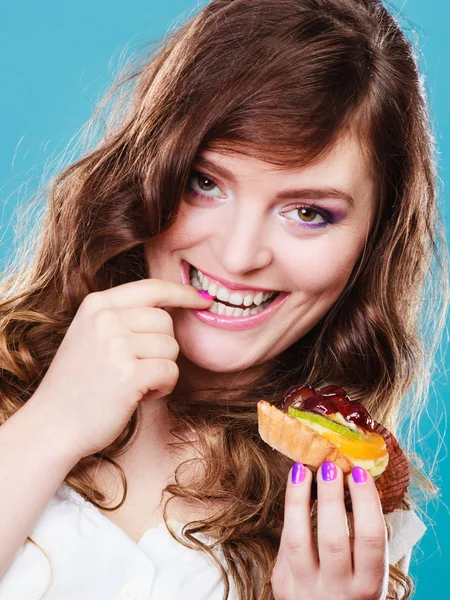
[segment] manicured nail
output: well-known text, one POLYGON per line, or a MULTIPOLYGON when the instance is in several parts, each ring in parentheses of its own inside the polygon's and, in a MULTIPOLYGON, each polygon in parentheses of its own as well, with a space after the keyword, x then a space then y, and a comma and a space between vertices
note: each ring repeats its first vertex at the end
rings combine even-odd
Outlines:
POLYGON ((198 290, 198 293, 204 298, 208 300, 210 300, 214 299, 214 296, 210 295, 207 290, 198 290))
POLYGON ((334 463, 330 462, 331 461, 327 461, 322 464, 321 471, 321 473, 323 481, 328 482, 334 481, 336 479, 337 475, 337 469, 334 463))
POLYGON ((355 466, 352 471, 352 477, 355 483, 359 484, 363 484, 367 482, 368 478, 366 470, 359 466, 355 466))
POLYGON ((298 462, 295 462, 292 469, 292 483, 296 484, 301 483, 305 480, 306 470, 303 464, 298 462))

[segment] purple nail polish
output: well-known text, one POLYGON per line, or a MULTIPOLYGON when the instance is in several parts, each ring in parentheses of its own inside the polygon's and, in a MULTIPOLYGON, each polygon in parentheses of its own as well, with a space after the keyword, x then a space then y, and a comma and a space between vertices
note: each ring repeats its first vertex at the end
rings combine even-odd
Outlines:
POLYGON ((352 471, 352 477, 355 483, 359 484, 363 484, 367 482, 368 478, 366 470, 359 466, 355 466, 352 471))
POLYGON ((204 298, 208 300, 210 300, 214 298, 215 297, 211 295, 205 290, 198 290, 198 293, 204 298))
POLYGON ((304 481, 306 473, 306 469, 302 463, 297 462, 293 464, 292 473, 292 483, 296 484, 301 483, 304 481))
POLYGON ((337 475, 337 469, 334 463, 330 462, 331 461, 327 461, 322 464, 321 471, 321 473, 323 481, 328 482, 334 481, 336 479, 337 475))

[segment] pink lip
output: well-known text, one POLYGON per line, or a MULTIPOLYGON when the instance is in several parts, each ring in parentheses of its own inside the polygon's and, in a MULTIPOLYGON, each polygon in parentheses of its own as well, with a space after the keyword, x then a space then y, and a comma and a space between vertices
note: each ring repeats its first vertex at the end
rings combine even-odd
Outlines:
MULTIPOLYGON (((234 317, 216 314, 205 310, 189 309, 198 319, 208 324, 221 328, 232 330, 242 330, 257 326, 273 314, 285 301, 290 294, 285 292, 280 292, 274 301, 258 314, 238 317, 234 317)), ((183 284, 190 284, 189 273, 189 264, 182 260, 181 271, 182 280, 183 284)), ((242 289, 238 287, 232 289, 242 289)), ((254 288, 244 288, 247 289, 256 289, 254 288)))

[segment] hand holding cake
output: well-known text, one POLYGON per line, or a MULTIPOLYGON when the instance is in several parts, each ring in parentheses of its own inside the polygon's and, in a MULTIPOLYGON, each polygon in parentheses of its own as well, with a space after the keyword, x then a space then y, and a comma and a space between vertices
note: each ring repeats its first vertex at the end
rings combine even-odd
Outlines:
POLYGON ((343 388, 328 386, 316 390, 308 385, 300 384, 288 389, 281 400, 280 409, 262 400, 258 403, 259 434, 270 446, 296 461, 289 473, 285 499, 284 520, 279 549, 271 580, 275 598, 327 600, 346 597, 350 600, 385 600, 387 593, 387 571, 388 559, 387 532, 382 512, 391 512, 400 502, 408 486, 409 474, 407 462, 397 442, 386 429, 374 421, 366 409, 359 403, 351 400, 343 388), (317 493, 317 540, 314 539, 311 517, 311 500, 317 493), (352 534, 349 534, 347 512, 353 512, 352 534), (317 472, 316 482, 312 472, 317 472))

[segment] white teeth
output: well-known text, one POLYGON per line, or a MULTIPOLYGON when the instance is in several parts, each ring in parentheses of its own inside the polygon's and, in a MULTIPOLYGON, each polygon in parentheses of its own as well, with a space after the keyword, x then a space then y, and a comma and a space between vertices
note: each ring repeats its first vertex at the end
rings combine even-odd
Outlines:
POLYGON ((231 304, 235 304, 236 306, 240 306, 243 302, 243 297, 240 293, 234 292, 232 293, 231 293, 229 301, 231 304))
POLYGON ((217 313, 220 315, 222 315, 226 314, 226 309, 228 308, 230 308, 225 305, 219 302, 218 304, 217 302, 218 309, 217 313))
POLYGON ((246 316, 250 315, 257 314, 266 308, 267 304, 260 305, 251 309, 249 308, 244 309, 225 305, 220 302, 214 301, 211 306, 208 310, 212 313, 221 315, 238 317, 242 316, 246 316))
POLYGON ((217 286, 215 283, 211 283, 208 288, 208 293, 213 296, 216 296, 217 290, 217 286))
POLYGON ((191 285, 197 289, 199 290, 202 289, 202 286, 198 278, 197 277, 193 277, 191 280, 191 285))
POLYGON ((255 296, 253 301, 256 306, 257 306, 263 302, 263 292, 258 292, 256 296, 255 296))
POLYGON ((217 293, 217 298, 225 302, 229 302, 230 297, 230 293, 226 288, 222 287, 220 287, 217 293))
POLYGON ((244 297, 241 293, 229 290, 220 284, 214 282, 200 271, 192 267, 191 270, 192 275, 190 284, 199 290, 203 289, 216 298, 209 310, 211 312, 218 314, 225 314, 231 316, 246 316, 249 314, 256 314, 265 308, 267 300, 276 294, 276 292, 258 292, 254 295, 249 293, 244 297), (220 301, 235 305, 235 307, 224 306, 220 301), (242 305, 249 308, 252 305, 257 305, 252 308, 242 309, 242 305))
POLYGON ((262 311, 266 308, 267 304, 260 305, 251 309, 249 308, 244 309, 225 305, 220 302, 214 301, 209 311, 219 315, 232 316, 236 317, 252 315, 257 314, 262 311))

